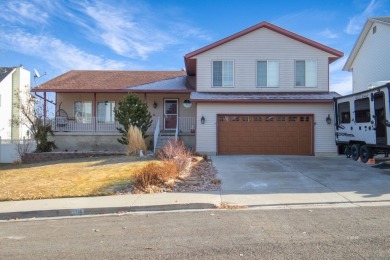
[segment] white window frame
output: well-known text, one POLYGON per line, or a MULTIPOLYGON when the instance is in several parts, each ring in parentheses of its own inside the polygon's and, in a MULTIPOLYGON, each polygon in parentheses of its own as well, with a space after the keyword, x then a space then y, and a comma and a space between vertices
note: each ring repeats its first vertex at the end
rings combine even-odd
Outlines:
POLYGON ((295 88, 318 88, 318 61, 313 59, 297 59, 295 60, 294 61, 294 84, 295 88), (305 85, 303 86, 297 86, 296 83, 297 80, 296 75, 297 71, 296 66, 296 62, 298 61, 304 61, 305 63, 305 85), (306 67, 307 62, 315 62, 315 69, 316 75, 315 84, 312 86, 307 86, 307 74, 308 76, 307 69, 308 71, 307 65, 306 67))
POLYGON ((84 100, 82 101, 74 101, 74 107, 73 105, 74 113, 74 117, 77 123, 91 123, 92 121, 93 113, 94 109, 93 105, 94 106, 93 102, 88 100, 84 100), (85 108, 84 105, 86 103, 90 103, 91 105, 91 113, 87 113, 84 109, 85 108), (76 108, 76 103, 80 103, 82 104, 82 108, 81 106, 82 111, 77 111, 76 108))
POLYGON ((96 106, 96 112, 97 122, 99 123, 110 124, 115 123, 115 116, 114 111, 116 106, 116 102, 112 100, 108 100, 106 101, 97 101, 96 106), (110 105, 110 106, 112 109, 112 111, 110 111, 110 116, 108 117, 112 120, 107 120, 107 116, 103 118, 104 117, 99 116, 99 104, 101 104, 110 105))
POLYGON ((211 63, 211 86, 214 88, 231 88, 235 86, 235 64, 234 60, 225 60, 220 59, 216 60, 212 60, 211 63), (214 68, 213 63, 217 61, 223 62, 222 63, 222 86, 214 86, 214 68), (223 74, 224 62, 232 62, 232 85, 225 85, 223 79, 223 74))
POLYGON ((272 59, 258 59, 257 61, 256 59, 256 63, 255 67, 256 71, 255 70, 256 78, 256 87, 263 88, 278 88, 280 85, 280 60, 272 59), (270 62, 277 62, 278 64, 278 70, 277 85, 273 86, 271 86, 269 85, 268 68, 268 63, 270 62), (258 62, 267 62, 267 85, 258 85, 258 62))

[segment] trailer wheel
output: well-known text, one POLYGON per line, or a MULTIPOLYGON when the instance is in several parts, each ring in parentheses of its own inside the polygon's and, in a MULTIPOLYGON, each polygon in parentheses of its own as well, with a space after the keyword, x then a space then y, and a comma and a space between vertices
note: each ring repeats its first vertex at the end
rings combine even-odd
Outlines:
POLYGON ((344 153, 348 159, 349 158, 351 157, 351 147, 350 146, 346 146, 344 152, 344 153))
POLYGON ((358 144, 354 144, 353 146, 352 144, 351 151, 351 156, 353 160, 357 161, 359 159, 360 155, 360 145, 358 144))
POLYGON ((361 145, 360 152, 360 156, 361 160, 363 163, 367 163, 369 159, 371 159, 373 157, 371 149, 365 145, 363 145, 362 147, 361 145))

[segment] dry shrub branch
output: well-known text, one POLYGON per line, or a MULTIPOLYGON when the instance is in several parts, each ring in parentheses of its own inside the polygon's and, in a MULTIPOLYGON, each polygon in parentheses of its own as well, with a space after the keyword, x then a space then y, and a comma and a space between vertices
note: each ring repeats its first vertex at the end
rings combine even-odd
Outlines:
POLYGON ((176 166, 179 173, 183 172, 186 168, 190 162, 190 159, 192 155, 190 151, 187 150, 183 142, 179 140, 170 139, 164 147, 160 150, 158 154, 158 158, 163 161, 169 161, 173 162, 176 166))
POLYGON ((174 182, 168 182, 177 178, 179 174, 176 167, 175 163, 168 161, 166 161, 162 163, 157 163, 153 162, 149 163, 141 169, 141 170, 137 175, 134 182, 135 187, 139 190, 146 192, 155 192, 156 188, 160 188, 165 186, 169 186, 169 183, 174 184, 174 182))

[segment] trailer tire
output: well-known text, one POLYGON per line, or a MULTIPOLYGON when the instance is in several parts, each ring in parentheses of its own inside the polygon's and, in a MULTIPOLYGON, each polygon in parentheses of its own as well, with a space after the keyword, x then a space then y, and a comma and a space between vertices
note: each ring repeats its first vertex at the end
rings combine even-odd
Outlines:
POLYGON ((361 145, 360 152, 360 156, 361 160, 363 163, 367 163, 369 159, 371 159, 373 156, 372 151, 368 146, 364 145, 362 147, 361 145))
POLYGON ((359 159, 360 155, 360 145, 358 144, 354 144, 353 146, 352 144, 351 151, 351 156, 354 161, 357 161, 359 159))

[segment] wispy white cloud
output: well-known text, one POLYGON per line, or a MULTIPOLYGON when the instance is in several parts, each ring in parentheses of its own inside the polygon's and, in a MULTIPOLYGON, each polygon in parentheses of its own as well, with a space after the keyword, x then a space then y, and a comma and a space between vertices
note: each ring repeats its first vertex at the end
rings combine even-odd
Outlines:
POLYGON ((344 31, 348 34, 359 34, 366 21, 368 17, 374 16, 375 11, 378 9, 380 1, 376 0, 371 0, 369 4, 367 6, 363 11, 363 12, 356 15, 349 19, 348 25, 347 26, 344 31))
POLYGON ((331 78, 330 87, 330 91, 334 91, 342 95, 346 95, 352 93, 352 73, 345 72, 341 72, 339 73, 332 73, 331 78))
POLYGON ((344 66, 347 59, 347 57, 345 56, 341 58, 334 62, 330 64, 330 73, 338 72, 342 71, 342 69, 344 66))
POLYGON ((339 37, 337 33, 332 32, 330 29, 327 28, 325 29, 319 33, 320 36, 330 39, 334 39, 339 37))
MULTIPOLYGON (((161 17, 160 10, 156 10, 150 6, 132 3, 131 5, 127 4, 109 5, 102 2, 89 1, 76 4, 74 8, 81 14, 77 19, 70 20, 84 29, 85 36, 92 41, 106 46, 118 54, 125 57, 147 59, 150 54, 164 50, 169 46, 176 46, 182 44, 187 39, 211 40, 206 31, 191 25, 184 20, 177 20, 174 15, 168 19, 161 17)), ((68 11, 68 16, 74 15, 68 11)))
POLYGON ((0 18, 1 18, 9 22, 18 23, 26 25, 31 24, 29 25, 38 24, 46 24, 49 16, 46 12, 41 9, 37 8, 33 1, 10 1, 8 2, 0 3, 0 18))
POLYGON ((136 69, 141 68, 125 62, 108 59, 88 53, 70 44, 64 42, 59 39, 50 36, 38 35, 33 35, 25 31, 19 29, 15 29, 11 31, 0 30, 1 35, 0 42, 0 46, 27 55, 42 58, 51 66, 58 69, 63 72, 73 69, 89 69, 93 70, 106 69, 118 69, 131 68, 136 69))

